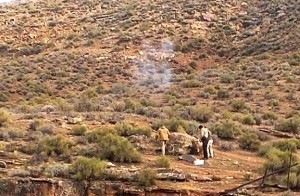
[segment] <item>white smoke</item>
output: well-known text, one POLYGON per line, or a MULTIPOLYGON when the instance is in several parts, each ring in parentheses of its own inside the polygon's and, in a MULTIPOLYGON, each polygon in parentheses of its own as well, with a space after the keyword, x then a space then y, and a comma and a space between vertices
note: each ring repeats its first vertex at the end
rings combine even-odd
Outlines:
POLYGON ((140 55, 134 62, 137 66, 137 68, 133 74, 136 79, 137 85, 141 86, 159 88, 164 89, 168 87, 170 83, 172 77, 172 73, 171 69, 169 65, 170 60, 174 57, 174 50, 172 41, 165 39, 161 41, 160 46, 155 46, 149 42, 145 42, 142 46, 142 50, 140 51, 140 55))

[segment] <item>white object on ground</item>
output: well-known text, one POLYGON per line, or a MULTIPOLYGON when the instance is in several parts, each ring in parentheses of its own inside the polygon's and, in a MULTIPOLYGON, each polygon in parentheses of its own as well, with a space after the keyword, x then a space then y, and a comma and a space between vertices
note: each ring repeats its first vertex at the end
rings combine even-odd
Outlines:
POLYGON ((201 159, 197 159, 192 163, 197 166, 202 165, 204 165, 205 161, 201 159))

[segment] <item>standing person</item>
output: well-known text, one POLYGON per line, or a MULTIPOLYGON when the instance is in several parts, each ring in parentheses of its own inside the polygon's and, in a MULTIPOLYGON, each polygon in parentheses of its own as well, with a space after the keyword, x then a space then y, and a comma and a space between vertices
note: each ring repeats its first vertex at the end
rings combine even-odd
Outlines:
POLYGON ((207 146, 208 156, 209 158, 213 158, 214 155, 212 145, 213 145, 213 141, 212 134, 210 130, 208 130, 208 141, 207 146))
POLYGON ((162 155, 165 155, 165 150, 167 141, 169 141, 170 132, 164 125, 160 127, 157 132, 157 137, 160 141, 161 143, 162 155))
POLYGON ((213 157, 213 153, 212 146, 213 141, 211 135, 212 135, 210 130, 206 127, 202 126, 204 125, 199 125, 200 133, 200 139, 202 143, 202 146, 204 159, 208 159, 209 157, 213 157))

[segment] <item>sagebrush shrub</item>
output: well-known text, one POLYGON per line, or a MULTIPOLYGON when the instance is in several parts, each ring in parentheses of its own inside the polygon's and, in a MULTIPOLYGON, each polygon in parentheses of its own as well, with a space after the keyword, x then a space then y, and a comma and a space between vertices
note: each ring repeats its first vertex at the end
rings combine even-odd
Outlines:
POLYGON ((155 160, 155 166, 157 167, 170 168, 170 161, 167 157, 163 156, 158 158, 155 160))
POLYGON ((53 152, 57 154, 57 155, 61 155, 69 152, 69 150, 72 144, 68 139, 60 135, 56 135, 58 136, 47 136, 41 139, 38 144, 37 151, 39 153, 44 152, 48 155, 49 155, 53 152))
POLYGON ((91 158, 79 156, 72 164, 71 167, 75 172, 75 179, 80 180, 87 180, 91 178, 101 178, 104 172, 104 171, 107 167, 107 162, 96 158, 91 158))
POLYGON ((127 139, 122 137, 118 135, 116 131, 113 129, 115 131, 109 131, 109 129, 103 130, 96 130, 89 133, 87 133, 86 138, 87 138, 89 142, 92 142, 96 143, 97 149, 93 149, 94 156, 95 156, 99 157, 103 159, 107 159, 111 161, 120 162, 140 162, 141 160, 141 155, 135 150, 133 146, 127 139))
POLYGON ((82 125, 77 125, 73 127, 71 131, 73 135, 80 136, 85 134, 87 130, 87 127, 82 125))
POLYGON ((300 131, 300 118, 298 117, 293 117, 291 118, 290 118, 283 120, 278 123, 277 124, 275 127, 277 130, 284 132, 289 132, 294 134, 298 134, 300 131))
POLYGON ((1 108, 0 109, 0 127, 4 125, 10 121, 11 119, 11 117, 9 113, 5 110, 1 108))
POLYGON ((241 120, 243 124, 250 125, 255 125, 256 123, 256 122, 253 116, 249 114, 247 115, 246 115, 241 119, 243 120, 241 120))
POLYGON ((138 185, 142 186, 146 186, 146 187, 154 185, 155 183, 156 172, 154 170, 150 169, 144 169, 140 171, 136 177, 136 181, 138 184, 138 185))
POLYGON ((204 123, 208 122, 212 117, 213 115, 213 113, 210 107, 198 105, 196 106, 192 108, 191 108, 190 112, 191 116, 192 119, 199 122, 204 123))
POLYGON ((43 121, 35 119, 35 120, 32 121, 29 125, 29 130, 37 131, 39 127, 40 127, 45 123, 43 121))
POLYGON ((212 128, 212 132, 218 135, 218 137, 222 139, 226 139, 230 140, 235 139, 239 134, 240 136, 240 130, 238 126, 232 121, 228 121, 220 123, 219 123, 213 126, 212 128))
POLYGON ((261 143, 260 142, 257 135, 252 133, 247 133, 245 134, 238 140, 240 148, 244 150, 255 151, 257 151, 259 148, 261 143))
POLYGON ((239 99, 235 99, 231 101, 231 103, 232 111, 236 112, 240 112, 248 108, 244 100, 239 99))

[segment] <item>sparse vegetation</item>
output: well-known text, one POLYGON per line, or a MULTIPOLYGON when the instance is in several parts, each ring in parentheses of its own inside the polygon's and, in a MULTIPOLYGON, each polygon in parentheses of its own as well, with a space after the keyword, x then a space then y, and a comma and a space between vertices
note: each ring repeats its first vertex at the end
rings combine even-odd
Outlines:
POLYGON ((158 167, 169 168, 170 166, 170 161, 167 157, 163 156, 158 158, 155 160, 155 166, 158 167))
POLYGON ((0 127, 2 127, 3 126, 11 120, 10 114, 5 110, 1 108, 0 109, 0 127))
POLYGON ((72 164, 72 170, 75 171, 75 176, 74 174, 75 179, 82 181, 83 180, 87 180, 91 178, 101 178, 103 174, 105 169, 107 166, 107 162, 101 160, 96 158, 78 157, 72 164))
POLYGON ((150 169, 144 169, 142 170, 138 173, 138 174, 136 178, 136 180, 138 184, 138 185, 147 187, 150 186, 154 185, 155 184, 155 180, 156 172, 154 170, 150 169))
POLYGON ((260 142, 258 136, 256 134, 248 133, 246 134, 245 134, 240 138, 239 139, 239 145, 241 149, 252 151, 256 151, 258 150, 260 146, 260 142))
POLYGON ((240 135, 241 132, 238 126, 232 121, 227 121, 225 122, 216 124, 213 128, 212 126, 212 132, 216 134, 219 138, 224 139, 226 139, 231 140, 236 138, 236 136, 240 135))
POLYGON ((56 135, 58 136, 46 136, 40 140, 37 148, 37 152, 39 153, 44 152, 49 155, 52 153, 59 155, 67 154, 72 144, 69 140, 61 135, 56 135))
MULTIPOLYGON (((229 158, 239 167, 255 173, 263 158, 268 159, 265 168, 272 170, 286 166, 289 161, 289 152, 293 152, 293 162, 297 161, 296 153, 300 146, 297 139, 282 140, 276 136, 281 134, 287 137, 297 136, 300 132, 300 106, 299 102, 300 80, 300 58, 298 28, 298 1, 266 0, 262 3, 257 0, 239 2, 231 0, 209 1, 153 1, 146 0, 139 1, 58 1, 28 1, 0 6, 1 35, 0 48, 0 140, 2 177, 4 181, 7 176, 34 177, 65 177, 88 181, 78 183, 88 192, 90 181, 94 178, 102 179, 102 169, 106 167, 104 161, 111 161, 112 169, 117 171, 113 179, 130 184, 137 173, 141 171, 136 180, 143 186, 151 186, 154 182, 153 171, 140 169, 149 166, 165 167, 176 166, 175 172, 186 172, 185 164, 178 164, 173 154, 184 154, 189 141, 200 137, 199 123, 209 127, 213 133, 214 147, 227 152, 219 153, 216 149, 216 159, 211 160, 214 166, 219 167, 212 176, 217 176, 225 170, 229 174, 236 167, 222 160, 229 158), (171 132, 171 139, 167 145, 168 156, 158 158, 159 142, 155 140, 155 131, 162 125, 166 125, 171 132), (260 157, 252 156, 253 161, 249 162, 248 157, 259 149, 260 157), (93 171, 99 165, 99 173, 93 171), (240 150, 250 151, 243 155, 240 150)), ((293 168, 290 177, 292 189, 299 188, 300 168, 293 168)), ((286 183, 286 173, 282 172, 276 178, 276 183, 286 183)), ((7 195, 7 187, 0 184, 1 194, 7 195)), ((220 190, 215 183, 209 183, 214 191, 220 190)), ((179 184, 171 183, 170 187, 182 189, 179 184)), ((207 164, 207 172, 212 173, 211 165, 207 164)), ((249 181, 250 177, 246 172, 244 179, 249 181)), ((191 180, 184 183, 190 188, 191 180)), ((171 169, 155 168, 159 171, 171 169)), ((206 191, 208 185, 203 185, 206 191)))

